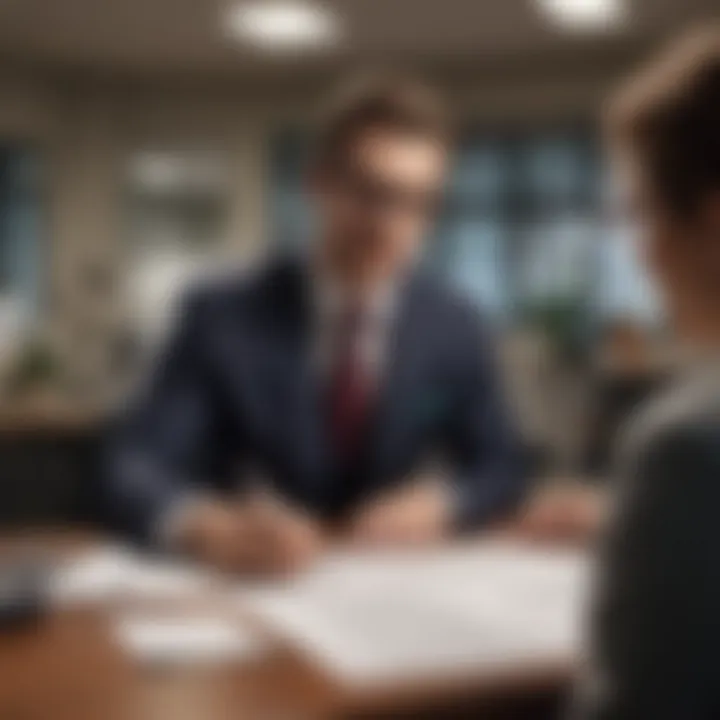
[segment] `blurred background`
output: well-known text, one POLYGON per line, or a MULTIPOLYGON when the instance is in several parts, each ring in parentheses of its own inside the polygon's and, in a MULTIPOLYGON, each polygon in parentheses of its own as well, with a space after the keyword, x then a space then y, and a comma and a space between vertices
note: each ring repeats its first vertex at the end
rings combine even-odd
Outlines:
POLYGON ((192 277, 248 262, 270 249, 307 242, 309 221, 302 202, 302 171, 312 120, 322 98, 344 78, 368 67, 403 68, 432 82, 444 92, 462 129, 455 166, 436 231, 428 244, 426 266, 466 291, 500 327, 503 366, 525 435, 534 475, 603 480, 613 434, 635 405, 682 359, 664 328, 661 310, 633 255, 632 228, 613 199, 600 145, 599 122, 603 100, 620 77, 662 40, 687 25, 712 17, 714 0, 340 0, 320 4, 301 2, 222 3, 217 0, 2 0, 0 10, 0 522, 57 522, 87 513, 92 494, 93 458, 111 409, 139 377, 166 330, 179 291, 192 277))

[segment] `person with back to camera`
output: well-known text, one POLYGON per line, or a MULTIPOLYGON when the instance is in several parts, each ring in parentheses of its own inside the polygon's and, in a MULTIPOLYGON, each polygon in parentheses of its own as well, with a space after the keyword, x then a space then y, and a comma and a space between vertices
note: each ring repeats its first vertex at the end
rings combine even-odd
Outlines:
POLYGON ((632 207, 642 235, 644 259, 660 290, 671 325, 695 358, 674 382, 631 422, 619 447, 616 467, 617 494, 601 549, 587 664, 581 678, 572 712, 572 720, 707 720, 720 717, 720 561, 720 329, 720 26, 691 35, 631 79, 612 106, 609 119, 611 147, 619 168, 630 182, 632 207))

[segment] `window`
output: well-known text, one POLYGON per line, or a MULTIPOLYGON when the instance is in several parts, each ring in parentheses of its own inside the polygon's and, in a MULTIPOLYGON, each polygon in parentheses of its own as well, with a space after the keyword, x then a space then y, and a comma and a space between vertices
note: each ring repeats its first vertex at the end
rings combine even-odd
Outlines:
POLYGON ((457 157, 455 169, 450 179, 444 210, 433 239, 429 246, 428 264, 442 270, 454 283, 488 310, 501 317, 507 312, 511 297, 510 258, 509 254, 510 240, 506 224, 510 167, 499 143, 495 138, 482 139, 472 138, 464 143, 457 157))
POLYGON ((496 134, 471 130, 460 147, 455 172, 450 182, 445 217, 439 228, 437 242, 443 249, 445 272, 500 319, 511 319, 524 312, 527 307, 564 298, 581 302, 591 290, 592 279, 589 271, 599 212, 594 179, 597 173, 590 134, 576 131, 525 132, 496 134))
POLYGON ((310 217, 302 193, 302 179, 307 143, 305 135, 300 131, 286 131, 278 135, 274 140, 270 149, 271 226, 271 242, 277 246, 286 247, 296 247, 302 244, 310 231, 310 217))
POLYGON ((38 159, 32 150, 19 146, 0 146, 0 345, 4 345, 21 331, 22 327, 34 317, 40 298, 41 242, 41 197, 38 159))
POLYGON ((127 199, 125 211, 127 234, 126 255, 128 260, 126 296, 135 333, 145 342, 154 345, 163 334, 179 290, 184 289, 191 278, 205 271, 214 264, 226 238, 229 209, 230 178, 229 167, 220 154, 208 151, 139 151, 130 158, 127 173, 127 199))

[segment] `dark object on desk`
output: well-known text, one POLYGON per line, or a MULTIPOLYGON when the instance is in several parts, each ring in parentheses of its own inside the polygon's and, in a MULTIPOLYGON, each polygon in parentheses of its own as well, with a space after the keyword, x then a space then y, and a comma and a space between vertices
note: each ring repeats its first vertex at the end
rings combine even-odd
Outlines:
POLYGON ((0 631, 28 626, 41 618, 45 613, 49 605, 49 565, 36 558, 19 557, 0 561, 0 631))

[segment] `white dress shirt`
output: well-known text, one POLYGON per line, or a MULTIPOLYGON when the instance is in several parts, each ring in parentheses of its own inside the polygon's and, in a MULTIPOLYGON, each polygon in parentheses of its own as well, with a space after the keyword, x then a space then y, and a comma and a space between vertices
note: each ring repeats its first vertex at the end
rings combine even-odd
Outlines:
POLYGON ((358 345, 359 353, 365 370, 374 383, 379 382, 386 367, 397 311, 398 290, 396 286, 382 286, 359 301, 347 295, 335 284, 316 274, 312 286, 312 311, 313 315, 311 347, 313 365, 322 377, 326 376, 332 366, 335 343, 335 333, 345 314, 353 308, 360 313, 359 335, 355 340, 358 345))

